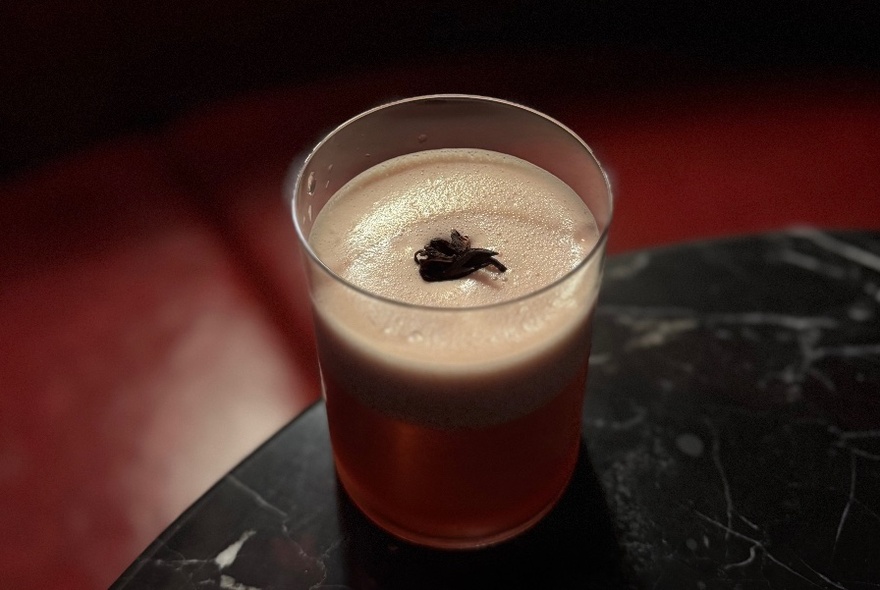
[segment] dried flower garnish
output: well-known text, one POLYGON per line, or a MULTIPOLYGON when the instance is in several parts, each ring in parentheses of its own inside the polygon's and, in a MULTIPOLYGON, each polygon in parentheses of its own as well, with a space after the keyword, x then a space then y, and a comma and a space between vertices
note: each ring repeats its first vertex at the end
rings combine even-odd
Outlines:
POLYGON ((414 253, 414 260, 419 266, 419 273, 424 280, 429 282, 459 279, 487 266, 493 266, 500 272, 505 272, 507 267, 493 257, 499 253, 488 249, 470 247, 470 239, 453 228, 450 240, 439 238, 432 239, 425 247, 414 253))

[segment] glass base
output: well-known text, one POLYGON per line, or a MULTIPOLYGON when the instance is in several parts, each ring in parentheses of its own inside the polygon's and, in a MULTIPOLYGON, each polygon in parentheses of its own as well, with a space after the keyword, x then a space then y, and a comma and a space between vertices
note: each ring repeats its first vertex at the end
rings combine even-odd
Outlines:
POLYGON ((346 490, 347 495, 363 514, 374 524, 393 536, 410 543, 429 548, 447 550, 475 550, 496 545, 511 539, 525 532, 533 527, 540 521, 556 506, 568 487, 572 473, 557 495, 541 510, 528 520, 512 528, 500 532, 478 537, 439 537, 426 535, 403 528, 367 509, 350 493, 343 475, 337 470, 338 480, 346 490))

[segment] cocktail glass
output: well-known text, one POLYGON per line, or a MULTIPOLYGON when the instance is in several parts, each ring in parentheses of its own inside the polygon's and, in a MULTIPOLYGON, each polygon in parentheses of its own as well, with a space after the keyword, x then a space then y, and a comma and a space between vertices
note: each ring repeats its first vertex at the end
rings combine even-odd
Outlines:
POLYGON ((430 547, 456 549, 481 547, 509 539, 537 523, 557 502, 572 474, 580 445, 581 421, 591 339, 591 320, 600 284, 606 241, 612 214, 612 196, 608 179, 589 147, 566 126, 530 108, 498 99, 461 95, 433 95, 402 100, 371 109, 338 127, 317 145, 291 179, 292 211, 308 274, 323 391, 338 478, 354 503, 377 525, 403 539, 430 547), (370 292, 343 279, 318 256, 308 241, 315 219, 341 187, 367 169, 400 155, 443 148, 475 148, 508 154, 530 162, 563 180, 583 201, 597 222, 596 243, 566 275, 548 284, 537 284, 532 292, 507 301, 474 307, 435 307, 410 304, 370 292))

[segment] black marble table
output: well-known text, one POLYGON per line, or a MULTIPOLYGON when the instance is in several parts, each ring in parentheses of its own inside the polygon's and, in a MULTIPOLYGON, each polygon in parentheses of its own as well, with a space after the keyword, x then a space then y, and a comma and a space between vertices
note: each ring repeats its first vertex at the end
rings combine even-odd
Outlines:
POLYGON ((780 233, 671 247, 610 259, 597 315, 581 458, 572 482, 558 507, 532 531, 503 545, 475 552, 432 551, 402 543, 372 526, 353 506, 335 480, 323 403, 311 407, 224 478, 159 537, 116 582, 115 589, 409 589, 518 588, 775 589, 812 588, 866 590, 880 588, 880 233, 832 233, 799 229, 780 233))

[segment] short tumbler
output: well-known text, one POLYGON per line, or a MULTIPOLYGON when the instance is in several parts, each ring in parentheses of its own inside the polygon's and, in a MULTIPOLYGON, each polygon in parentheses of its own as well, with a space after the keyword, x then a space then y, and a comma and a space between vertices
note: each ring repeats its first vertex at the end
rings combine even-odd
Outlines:
POLYGON ((567 127, 535 110, 499 99, 461 95, 433 95, 397 101, 359 114, 327 135, 291 175, 288 193, 308 275, 323 390, 338 478, 354 503, 376 524, 400 538, 426 546, 451 549, 473 548, 501 542, 533 526, 556 504, 572 475, 579 448, 593 313, 601 278, 605 246, 613 211, 609 181, 589 147, 567 127), (420 274, 427 257, 443 272, 465 268, 466 276, 426 281, 420 274), (554 191, 569 194, 577 203, 554 204, 554 191), (565 271, 547 273, 561 260, 565 271), (386 191, 399 201, 384 202, 386 191), (509 284, 520 289, 505 296, 509 284))

